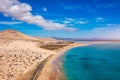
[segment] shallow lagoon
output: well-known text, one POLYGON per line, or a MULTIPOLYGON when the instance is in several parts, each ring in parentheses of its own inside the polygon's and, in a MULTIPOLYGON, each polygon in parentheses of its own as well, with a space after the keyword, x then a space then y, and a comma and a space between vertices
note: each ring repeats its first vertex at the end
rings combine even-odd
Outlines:
POLYGON ((120 80, 120 43, 108 43, 104 44, 96 44, 87 46, 77 47, 70 50, 65 53, 62 58, 63 68, 63 70, 67 80, 120 80))

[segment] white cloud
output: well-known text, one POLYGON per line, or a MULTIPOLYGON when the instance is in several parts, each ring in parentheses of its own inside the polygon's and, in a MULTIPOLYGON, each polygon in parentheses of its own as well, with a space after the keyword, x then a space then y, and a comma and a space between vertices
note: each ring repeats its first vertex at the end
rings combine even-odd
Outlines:
POLYGON ((64 23, 67 24, 71 23, 71 21, 69 21, 65 20, 64 23))
POLYGON ((102 17, 98 17, 94 20, 99 23, 100 22, 105 22, 106 20, 106 19, 102 17))
POLYGON ((45 7, 44 7, 41 9, 45 12, 47 12, 47 8, 45 7))
POLYGON ((39 26, 47 30, 67 30, 71 31, 75 30, 75 28, 71 28, 67 27, 66 26, 65 24, 55 23, 51 21, 46 20, 40 15, 35 15, 35 16, 31 13, 32 9, 32 8, 29 4, 25 3, 21 3, 20 1, 16 0, 0 0, 0 12, 4 14, 6 16, 10 16, 18 20, 29 23, 30 24, 34 24, 39 26))
POLYGON ((65 20, 70 21, 74 21, 74 19, 72 18, 65 18, 65 20))
POLYGON ((71 18, 65 18, 63 21, 63 23, 67 24, 71 23, 75 21, 75 19, 71 18))
POLYGON ((99 21, 103 21, 105 19, 101 17, 97 17, 96 20, 99 21))
POLYGON ((78 21, 75 23, 80 24, 87 24, 89 22, 85 21, 84 21, 80 20, 82 21, 78 21))
POLYGON ((116 31, 116 30, 120 29, 120 24, 107 24, 103 26, 98 27, 100 26, 96 27, 98 28, 94 28, 95 31, 99 30, 103 30, 108 31, 112 30, 116 31))
POLYGON ((101 38, 107 38, 116 39, 120 39, 120 24, 108 24, 102 27, 98 27, 92 30, 92 32, 95 34, 93 36, 101 38))
POLYGON ((79 25, 88 24, 89 22, 87 19, 83 18, 75 18, 77 19, 71 18, 65 18, 63 21, 62 19, 63 23, 68 24, 75 24, 79 25))
POLYGON ((84 18, 81 18, 76 21, 74 22, 77 24, 87 24, 88 22, 88 20, 84 18))
POLYGON ((17 24, 21 24, 23 22, 11 22, 3 21, 1 22, 0 20, 0 24, 12 25, 17 24))
POLYGON ((80 24, 86 24, 88 22, 82 21, 77 22, 80 24))

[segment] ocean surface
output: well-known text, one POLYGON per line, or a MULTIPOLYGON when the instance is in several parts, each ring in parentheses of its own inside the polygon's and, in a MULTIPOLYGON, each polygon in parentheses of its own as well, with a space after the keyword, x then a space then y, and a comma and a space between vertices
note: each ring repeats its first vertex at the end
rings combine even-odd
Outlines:
POLYGON ((65 76, 67 80, 120 80, 120 43, 107 43, 105 44, 96 44, 87 46, 77 47, 70 50, 65 53, 62 57, 62 66, 64 73, 65 76))

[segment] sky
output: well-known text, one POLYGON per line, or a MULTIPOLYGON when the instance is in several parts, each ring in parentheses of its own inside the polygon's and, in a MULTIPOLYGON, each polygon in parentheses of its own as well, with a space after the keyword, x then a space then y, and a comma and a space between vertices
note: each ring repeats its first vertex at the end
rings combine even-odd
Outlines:
POLYGON ((9 29, 17 30, 26 34, 33 36, 50 37, 69 38, 96 38, 115 39, 120 39, 120 4, 119 6, 120 0, 0 0, 0 30, 4 30, 9 29))

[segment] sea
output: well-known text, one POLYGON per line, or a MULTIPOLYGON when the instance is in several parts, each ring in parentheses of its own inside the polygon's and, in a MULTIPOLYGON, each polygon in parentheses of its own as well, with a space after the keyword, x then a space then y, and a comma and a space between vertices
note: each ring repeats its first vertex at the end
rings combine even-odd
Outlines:
POLYGON ((110 43, 95 44, 84 46, 76 47, 71 49, 66 52, 65 53, 62 57, 61 59, 62 65, 62 69, 64 73, 64 75, 66 78, 66 80, 120 80, 120 43, 118 42, 108 42, 110 43))

